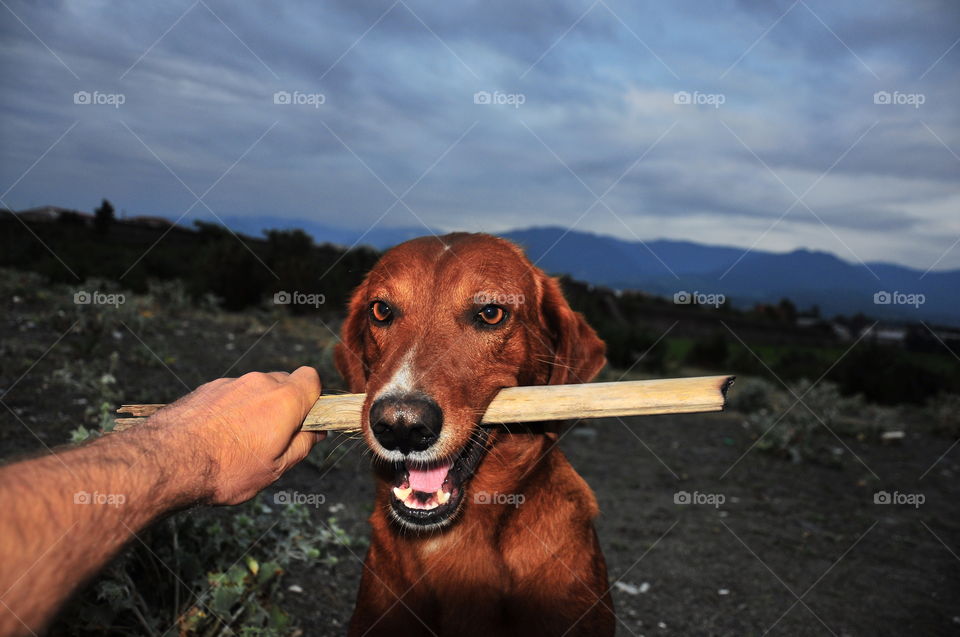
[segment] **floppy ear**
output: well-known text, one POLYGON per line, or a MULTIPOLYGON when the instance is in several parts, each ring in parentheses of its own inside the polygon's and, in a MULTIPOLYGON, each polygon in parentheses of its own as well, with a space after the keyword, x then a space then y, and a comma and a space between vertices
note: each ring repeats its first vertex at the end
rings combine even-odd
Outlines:
POLYGON ((356 393, 362 393, 365 388, 368 372, 364 357, 364 339, 366 318, 366 299, 364 282, 355 290, 348 305, 346 317, 341 328, 341 341, 334 349, 334 360, 336 368, 347 383, 349 391, 356 393))
POLYGON ((553 349, 553 358, 548 384, 569 384, 590 382, 606 363, 605 354, 606 346, 581 314, 572 310, 564 297, 558 280, 541 274, 543 294, 541 304, 541 315, 544 322, 545 330, 553 349))

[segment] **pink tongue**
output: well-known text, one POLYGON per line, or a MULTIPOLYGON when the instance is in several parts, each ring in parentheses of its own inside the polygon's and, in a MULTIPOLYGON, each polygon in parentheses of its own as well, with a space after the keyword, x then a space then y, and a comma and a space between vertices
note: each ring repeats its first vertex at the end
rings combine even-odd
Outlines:
POLYGON ((449 463, 429 469, 416 469, 408 462, 406 466, 409 476, 409 487, 415 491, 427 493, 434 493, 440 489, 447 474, 453 463, 449 463))

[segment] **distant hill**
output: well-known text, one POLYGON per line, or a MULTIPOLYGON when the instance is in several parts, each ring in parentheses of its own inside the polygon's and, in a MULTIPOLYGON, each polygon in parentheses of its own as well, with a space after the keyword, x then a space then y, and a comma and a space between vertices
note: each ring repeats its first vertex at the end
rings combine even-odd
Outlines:
POLYGON ((786 296, 801 308, 818 305, 825 315, 862 313, 881 319, 937 322, 960 325, 960 270, 924 273, 904 266, 881 263, 857 264, 846 262, 829 253, 800 250, 787 253, 776 253, 754 250, 745 255, 741 248, 711 246, 682 241, 656 240, 643 243, 551 227, 506 232, 502 234, 524 246, 532 260, 548 271, 569 273, 574 278, 620 289, 639 289, 669 297, 680 291, 724 294, 737 307, 774 302, 786 296), (906 301, 905 295, 924 295, 920 307, 901 303, 879 304, 874 302, 875 295, 885 291, 893 301, 906 301))
MULTIPOLYGON (((817 305, 824 316, 862 314, 889 321, 920 321, 960 327, 960 270, 927 272, 888 263, 853 264, 824 251, 795 250, 786 254, 724 246, 711 246, 688 241, 660 240, 638 242, 556 227, 536 227, 500 233, 523 246, 535 264, 553 274, 568 274, 574 279, 619 290, 635 289, 670 298, 678 292, 722 294, 738 309, 788 298, 802 310, 817 305), (905 302, 911 299, 907 295, 915 295, 919 308, 905 302), (890 299, 892 303, 874 303, 877 294, 881 300, 890 299)), ((377 226, 367 233, 312 221, 263 215, 254 217, 226 216, 221 220, 234 231, 252 237, 262 237, 265 229, 302 229, 317 242, 342 246, 365 245, 382 250, 411 238, 430 233, 429 228, 377 226)), ((40 208, 26 212, 39 221, 62 209, 40 208)), ((159 218, 149 217, 138 223, 154 225, 159 218)))
MULTIPOLYGON (((367 232, 352 230, 304 219, 292 219, 265 215, 253 216, 234 216, 230 215, 221 217, 223 223, 236 232, 253 237, 261 237, 264 230, 273 229, 287 230, 292 229, 300 229, 312 236, 317 243, 330 243, 343 246, 364 245, 382 250, 407 240, 430 233, 426 227, 412 227, 394 228, 378 225, 367 232)), ((211 222, 221 222, 216 219, 210 219, 211 222)))
MULTIPOLYGON (((737 307, 749 307, 759 303, 773 303, 789 297, 800 309, 818 305, 824 315, 864 313, 877 319, 932 322, 960 326, 960 270, 933 272, 924 275, 923 271, 888 263, 853 264, 827 252, 803 250, 781 253, 753 250, 744 255, 745 248, 706 245, 688 241, 654 240, 643 243, 557 227, 536 227, 500 233, 524 247, 531 259, 547 271, 615 289, 637 289, 669 297, 680 291, 724 294, 737 307), (874 304, 874 294, 889 292, 891 300, 906 301, 905 297, 894 298, 893 293, 923 295, 923 303, 918 307, 902 303, 874 304)), ((318 241, 350 246, 357 243, 383 249, 430 231, 422 227, 393 228, 377 226, 366 234, 305 220, 264 217, 227 217, 223 220, 234 229, 257 237, 265 227, 302 228, 318 241)))

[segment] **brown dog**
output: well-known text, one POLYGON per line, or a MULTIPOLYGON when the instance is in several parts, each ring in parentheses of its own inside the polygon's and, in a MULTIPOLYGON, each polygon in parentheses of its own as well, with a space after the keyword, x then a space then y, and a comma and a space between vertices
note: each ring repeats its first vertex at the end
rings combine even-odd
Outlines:
POLYGON ((516 245, 490 235, 459 233, 411 240, 388 251, 352 295, 335 363, 352 391, 367 393, 362 422, 363 434, 374 455, 377 482, 371 541, 349 635, 418 635, 613 635, 615 623, 604 561, 592 522, 598 511, 593 493, 557 447, 557 423, 501 431, 479 427, 480 416, 502 387, 587 382, 604 365, 605 346, 582 316, 570 310, 557 282, 532 265, 516 245))

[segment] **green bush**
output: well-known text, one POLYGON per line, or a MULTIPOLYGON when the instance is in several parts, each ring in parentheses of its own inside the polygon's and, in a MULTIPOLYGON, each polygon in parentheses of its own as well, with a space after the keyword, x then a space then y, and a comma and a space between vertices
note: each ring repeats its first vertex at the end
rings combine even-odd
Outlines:
POLYGON ((607 359, 612 366, 621 370, 644 370, 659 374, 665 371, 667 348, 666 339, 661 339, 649 331, 630 324, 614 324, 608 323, 601 325, 598 329, 598 334, 605 342, 607 346, 607 359))
POLYGON ((714 333, 709 338, 703 339, 697 339, 692 347, 688 352, 686 358, 686 362, 693 365, 714 369, 722 368, 728 360, 729 354, 729 349, 728 340, 725 334, 721 333, 714 333))
POLYGON ((817 378, 828 369, 835 357, 825 356, 823 352, 816 349, 791 346, 784 349, 771 367, 781 378, 790 379, 817 378))
POLYGON ((957 366, 953 366, 952 371, 947 373, 939 373, 922 364, 917 358, 900 349, 872 344, 862 344, 847 355, 830 374, 830 378, 839 384, 846 394, 860 393, 873 402, 889 405, 903 403, 922 403, 939 393, 960 391, 960 374, 957 366))
POLYGON ((738 343, 732 347, 728 357, 726 367, 731 371, 739 375, 745 375, 764 376, 773 380, 765 366, 745 347, 738 343))

